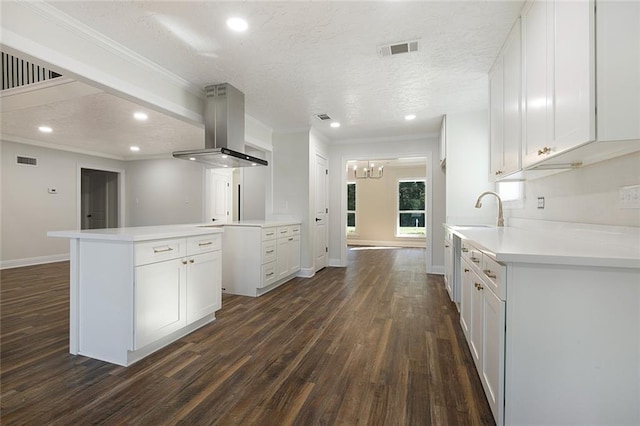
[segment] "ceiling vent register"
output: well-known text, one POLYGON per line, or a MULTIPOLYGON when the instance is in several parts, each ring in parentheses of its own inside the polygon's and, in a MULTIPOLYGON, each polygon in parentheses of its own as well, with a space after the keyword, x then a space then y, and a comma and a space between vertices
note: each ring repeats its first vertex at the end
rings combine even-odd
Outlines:
POLYGON ((320 113, 322 114, 316 114, 315 117, 322 121, 331 120, 331 118, 328 114, 324 113, 320 113))
POLYGON ((21 156, 17 156, 17 158, 16 163, 21 165, 36 166, 37 166, 37 159, 32 157, 21 156))
POLYGON ((392 56, 405 53, 410 53, 418 51, 419 47, 418 39, 412 41, 408 41, 390 44, 386 45, 378 46, 378 52, 380 56, 385 57, 392 56))

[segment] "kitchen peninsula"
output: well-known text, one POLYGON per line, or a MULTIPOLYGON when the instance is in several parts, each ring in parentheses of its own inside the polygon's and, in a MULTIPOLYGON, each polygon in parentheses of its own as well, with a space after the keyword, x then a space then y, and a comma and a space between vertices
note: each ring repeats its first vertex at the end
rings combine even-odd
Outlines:
POLYGON ((187 225, 174 225, 85 230, 57 231, 47 232, 49 237, 70 238, 70 352, 125 366, 130 365, 166 345, 214 320, 216 311, 221 308, 221 268, 222 228, 187 225))
POLYGON ((510 227, 471 226, 444 226, 459 239, 455 274, 460 296, 460 322, 497 424, 640 424, 640 256, 640 233, 637 228, 534 221, 513 219, 510 227))

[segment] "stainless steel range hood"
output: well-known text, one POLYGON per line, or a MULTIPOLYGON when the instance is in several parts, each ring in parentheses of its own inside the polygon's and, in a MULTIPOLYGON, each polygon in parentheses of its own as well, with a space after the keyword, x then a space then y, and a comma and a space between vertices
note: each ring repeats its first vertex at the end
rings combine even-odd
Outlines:
POLYGON ((173 156, 176 158, 199 162, 215 168, 251 167, 261 165, 268 166, 268 161, 242 153, 244 146, 244 94, 236 88, 227 83, 217 85, 213 85, 205 87, 206 95, 204 114, 205 134, 205 149, 186 150, 173 152, 173 156))

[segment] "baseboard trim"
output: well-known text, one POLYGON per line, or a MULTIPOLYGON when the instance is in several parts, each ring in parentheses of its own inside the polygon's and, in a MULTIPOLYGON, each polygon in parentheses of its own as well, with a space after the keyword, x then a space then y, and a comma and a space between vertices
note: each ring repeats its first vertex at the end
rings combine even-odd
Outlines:
POLYGON ((444 275, 444 265, 432 265, 431 271, 427 272, 431 274, 444 275))
POLYGON ((362 246, 376 246, 399 247, 422 248, 426 248, 426 243, 424 239, 417 241, 404 240, 400 241, 390 241, 368 240, 347 240, 347 245, 362 246))
POLYGON ((0 261, 0 269, 8 269, 42 264, 59 262, 64 261, 68 261, 70 257, 68 253, 67 254, 63 254, 43 256, 19 259, 0 261))
POLYGON ((345 265, 342 265, 341 260, 339 259, 329 259, 329 265, 327 266, 334 267, 345 267, 345 265))
POLYGON ((301 268, 297 275, 295 276, 305 278, 310 278, 314 276, 315 274, 315 270, 311 268, 301 268))

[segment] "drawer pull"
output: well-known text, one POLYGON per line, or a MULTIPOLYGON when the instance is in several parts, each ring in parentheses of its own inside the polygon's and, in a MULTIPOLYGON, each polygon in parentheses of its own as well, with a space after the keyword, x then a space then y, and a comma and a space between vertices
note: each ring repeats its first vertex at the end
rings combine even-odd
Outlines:
POLYGON ((464 272, 467 273, 471 271, 467 268, 464 268, 464 272))
POLYGON ((293 229, 292 232, 299 232, 299 229, 293 229))
POLYGON ((477 290, 480 291, 484 289, 484 287, 480 284, 476 282, 474 282, 474 285, 477 290))
POLYGON ((543 148, 538 150, 538 156, 548 154, 551 152, 551 148, 549 147, 543 147, 543 148))
POLYGON ((283 230, 285 231, 280 231, 280 234, 285 234, 289 231, 283 230))
POLYGON ((274 274, 274 272, 269 272, 271 273, 267 273, 266 276, 267 277, 273 276, 274 274))
POLYGON ((288 241, 293 241, 293 237, 289 238, 288 237, 288 241))
POLYGON ((470 260, 473 261, 471 262, 478 263, 479 265, 480 261, 479 259, 475 257, 471 257, 470 260))
POLYGON ((190 263, 192 264, 196 261, 194 259, 190 259, 189 262, 190 263))
POLYGON ((269 254, 274 253, 274 250, 267 250, 266 253, 269 254))
POLYGON ((445 245, 445 248, 449 248, 450 246, 449 245, 445 245))
POLYGON ((210 240, 209 242, 201 243, 197 244, 201 247, 204 246, 208 246, 213 244, 210 240))
POLYGON ((486 269, 488 270, 483 270, 484 274, 490 278, 494 278, 493 279, 497 278, 496 274, 491 271, 492 270, 486 269))
POLYGON ((463 247, 461 250, 462 252, 467 253, 469 251, 468 248, 463 247))
POLYGON ((269 232, 271 233, 267 233, 264 235, 269 236, 273 236, 274 234, 274 232, 269 232))
POLYGON ((160 253, 167 252, 175 250, 174 249, 170 247, 167 247, 162 249, 154 248, 153 251, 154 249, 154 253, 160 253))
POLYGON ((185 259, 183 262, 182 260, 182 264, 185 265, 188 263, 185 259))

